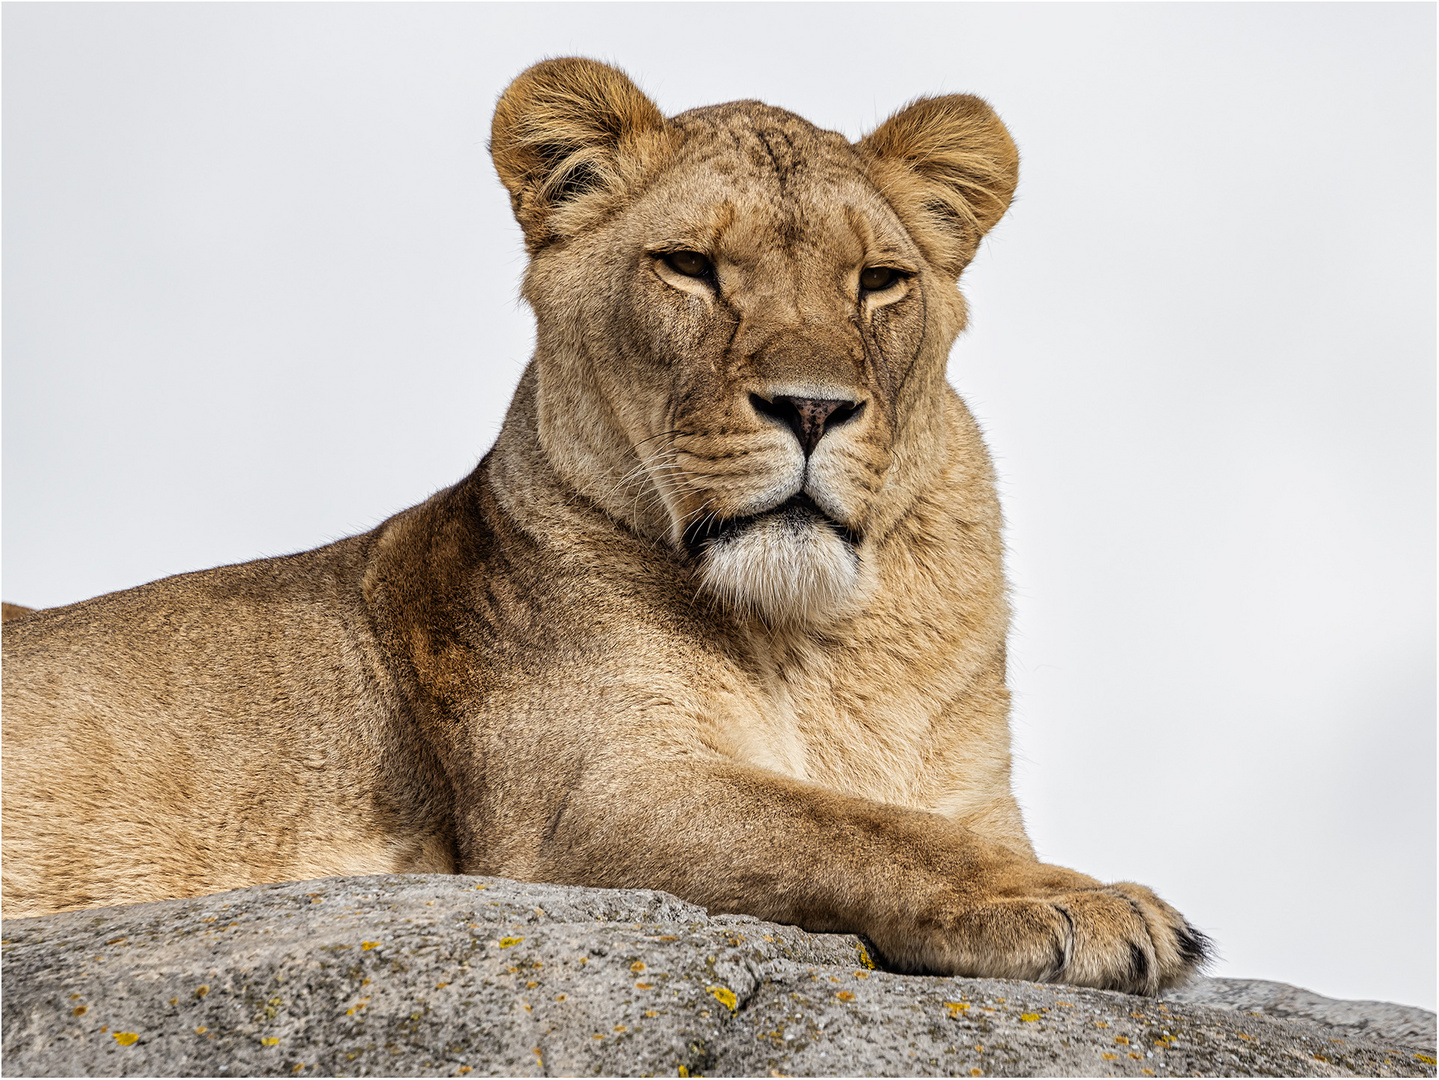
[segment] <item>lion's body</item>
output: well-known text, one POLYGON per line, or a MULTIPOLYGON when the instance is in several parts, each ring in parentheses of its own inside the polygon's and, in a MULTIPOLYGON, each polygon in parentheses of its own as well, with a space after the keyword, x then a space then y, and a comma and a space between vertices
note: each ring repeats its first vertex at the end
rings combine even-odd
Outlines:
POLYGON ((857 147, 759 103, 735 103, 665 121, 619 73, 583 61, 551 61, 520 78, 497 110, 494 151, 533 256, 524 291, 540 323, 537 346, 496 446, 470 477, 368 533, 304 554, 190 574, 28 617, 5 629, 4 898, 6 916, 203 893, 261 882, 365 872, 453 871, 595 885, 660 887, 716 909, 867 932, 902 967, 1053 978, 1150 990, 1192 970, 1203 942, 1152 894, 1036 863, 1011 792, 1000 518, 990 464, 974 420, 944 380, 944 360, 966 314, 953 282, 1013 189, 1013 148, 987 108, 959 98, 938 118, 913 105, 857 147), (969 163, 938 197, 905 146, 964 130, 949 160, 969 163), (852 268, 880 261, 901 269, 855 305, 852 268), (705 251, 709 278, 680 268, 687 250, 705 251))
MULTIPOLYGON (((6 915, 206 893, 242 885, 345 873, 465 870, 523 878, 544 877, 537 850, 561 800, 586 769, 606 775, 605 759, 660 748, 732 759, 871 800, 971 820, 1023 851, 1029 848, 1010 790, 997 515, 986 474, 954 500, 981 524, 967 540, 989 567, 961 608, 935 593, 935 568, 892 566, 897 600, 865 615, 863 632, 824 642, 757 624, 720 629, 680 565, 657 565, 652 549, 602 516, 557 500, 518 523, 504 513, 505 494, 490 476, 493 454, 468 480, 365 534, 305 554, 183 575, 44 614, 5 635, 5 663, 27 673, 7 688, 6 716, 47 715, 53 724, 6 723, 6 915), (468 717, 457 756, 475 756, 470 818, 476 835, 500 842, 457 849, 450 787, 434 749, 448 742, 432 701, 453 694, 484 703, 468 717), (934 610, 984 612, 992 632, 986 640, 934 620, 934 610), (425 639, 444 626, 444 648, 425 639), (576 551, 600 556, 574 565, 576 551)), ((973 424, 956 399, 954 425, 973 439, 973 424)), ((544 469, 532 439, 514 455, 544 469)), ((533 435, 516 419, 506 435, 533 435)))

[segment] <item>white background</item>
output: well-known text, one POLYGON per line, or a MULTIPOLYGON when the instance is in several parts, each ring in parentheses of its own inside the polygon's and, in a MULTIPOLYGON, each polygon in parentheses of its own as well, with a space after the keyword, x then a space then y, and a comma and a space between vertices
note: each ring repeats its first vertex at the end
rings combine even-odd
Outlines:
POLYGON ((1435 316, 1435 7, 1425 4, 1016 5, 8 5, 3 24, 3 596, 53 606, 176 572, 306 548, 369 526, 465 474, 492 440, 533 336, 516 294, 522 244, 485 150, 492 104, 511 76, 542 56, 582 53, 624 65, 667 112, 740 97, 761 98, 856 138, 919 93, 977 91, 997 105, 1024 154, 1018 199, 965 279, 975 318, 954 352, 950 375, 984 424, 1001 474, 1018 619, 1012 648, 1018 790, 1041 856, 1102 876, 1150 883, 1219 941, 1219 974, 1281 979, 1335 995, 1435 1005, 1434 392, 1435 316))

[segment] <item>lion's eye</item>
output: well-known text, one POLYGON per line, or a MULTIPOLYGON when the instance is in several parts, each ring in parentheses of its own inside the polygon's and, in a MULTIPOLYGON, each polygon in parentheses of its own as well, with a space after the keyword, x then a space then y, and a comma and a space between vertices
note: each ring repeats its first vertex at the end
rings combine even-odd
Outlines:
POLYGON ((685 276, 694 277, 701 277, 710 271, 711 267, 710 261, 703 255, 694 251, 676 251, 663 254, 663 261, 673 270, 685 276))
POLYGON ((883 290, 888 288, 901 278, 901 272, 891 267, 866 267, 861 273, 859 279, 860 288, 866 292, 874 292, 883 290))

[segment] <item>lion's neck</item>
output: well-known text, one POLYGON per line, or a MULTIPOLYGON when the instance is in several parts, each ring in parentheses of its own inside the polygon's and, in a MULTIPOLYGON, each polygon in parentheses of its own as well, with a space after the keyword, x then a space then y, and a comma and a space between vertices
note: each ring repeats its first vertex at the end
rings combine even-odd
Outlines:
POLYGON ((515 522, 528 531, 552 532, 562 521, 573 525, 577 517, 588 519, 599 517, 645 539, 664 543, 669 524, 662 503, 654 494, 634 450, 613 425, 597 395, 587 395, 559 378, 546 382, 542 395, 539 365, 533 360, 522 376, 490 460, 489 470, 502 506, 515 522))

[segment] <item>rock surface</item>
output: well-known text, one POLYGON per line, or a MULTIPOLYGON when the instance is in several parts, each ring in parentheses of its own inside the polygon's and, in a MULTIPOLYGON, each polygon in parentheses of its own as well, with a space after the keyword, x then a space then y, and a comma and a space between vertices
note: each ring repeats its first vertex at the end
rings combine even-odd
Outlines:
POLYGON ((862 941, 849 935, 815 935, 746 917, 716 916, 659 892, 595 890, 481 878, 429 875, 330 879, 259 887, 214 896, 6 921, 3 927, 3 1070, 6 1075, 912 1075, 1434 1075, 1435 1014, 1400 1006, 1333 1001, 1275 983, 1206 979, 1162 1002, 1114 993, 1009 981, 905 976, 872 969, 862 941))
POLYGON ((1395 1042, 1434 1051, 1436 1039, 1436 1014, 1417 1007, 1374 1001, 1348 1001, 1329 998, 1286 984, 1264 980, 1230 979, 1200 979, 1164 995, 1165 1001, 1201 1004, 1253 1012, 1282 1019, 1311 1021, 1346 1030, 1348 1037, 1367 1037, 1395 1042))

